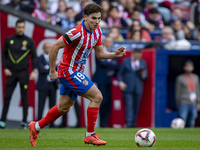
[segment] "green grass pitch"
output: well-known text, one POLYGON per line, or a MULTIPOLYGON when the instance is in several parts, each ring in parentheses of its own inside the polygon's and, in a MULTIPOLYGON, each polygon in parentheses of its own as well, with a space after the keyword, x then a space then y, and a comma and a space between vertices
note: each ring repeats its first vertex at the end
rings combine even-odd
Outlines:
POLYGON ((103 140, 107 141, 107 146, 97 146, 89 145, 85 144, 83 140, 86 129, 84 128, 77 129, 73 128, 60 128, 56 129, 43 129, 38 137, 37 142, 37 147, 31 147, 29 141, 29 130, 9 129, 0 130, 0 150, 49 150, 105 150, 200 150, 200 128, 188 129, 174 129, 160 128, 152 129, 156 135, 156 142, 153 147, 141 148, 136 146, 134 139, 135 133, 141 128, 129 128, 119 129, 107 128, 101 129, 103 128, 96 129, 96 133, 98 133, 103 140))

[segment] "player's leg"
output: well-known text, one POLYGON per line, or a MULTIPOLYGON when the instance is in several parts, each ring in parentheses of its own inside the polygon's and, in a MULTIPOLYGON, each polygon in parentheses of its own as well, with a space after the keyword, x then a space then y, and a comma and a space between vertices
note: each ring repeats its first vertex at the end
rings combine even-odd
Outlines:
POLYGON ((28 109, 28 90, 29 78, 29 74, 28 70, 23 71, 19 72, 17 76, 19 80, 20 84, 20 88, 22 101, 23 107, 23 118, 21 124, 22 128, 27 129, 28 127, 27 121, 28 109))
MULTIPOLYGON (((80 95, 90 100, 91 102, 87 110, 87 131, 86 136, 84 139, 85 142, 91 144, 97 145, 101 145, 106 144, 106 142, 101 140, 100 140, 99 136, 96 135, 94 131, 95 126, 98 115, 99 108, 103 98, 101 93, 98 89, 88 77, 80 72, 76 72, 65 78, 59 78, 60 82, 66 87, 70 89, 75 95, 80 95)), ((72 95, 72 97, 75 101, 76 99, 75 97, 74 99, 72 95)))
POLYGON ((11 98, 12 95, 17 83, 17 80, 14 74, 11 75, 13 76, 8 76, 6 80, 5 87, 5 95, 3 108, 2 113, 0 124, 0 128, 5 128, 6 124, 5 122, 6 120, 7 113, 8 111, 11 98))
POLYGON ((98 135, 96 134, 95 133, 94 128, 95 130, 95 126, 98 115, 99 108, 103 98, 101 93, 95 85, 93 83, 93 86, 85 93, 82 96, 90 100, 91 101, 88 107, 87 112, 87 131, 86 135, 84 139, 85 143, 89 144, 98 145, 105 145, 107 142, 100 139, 98 135))
POLYGON ((36 146, 36 141, 38 134, 39 136, 39 131, 46 126, 53 122, 61 116, 69 111, 71 106, 73 105, 75 101, 70 97, 67 95, 60 95, 59 100, 59 104, 53 107, 47 112, 46 116, 42 118, 42 119, 37 122, 30 122, 29 127, 30 125, 30 141, 32 146, 36 146))

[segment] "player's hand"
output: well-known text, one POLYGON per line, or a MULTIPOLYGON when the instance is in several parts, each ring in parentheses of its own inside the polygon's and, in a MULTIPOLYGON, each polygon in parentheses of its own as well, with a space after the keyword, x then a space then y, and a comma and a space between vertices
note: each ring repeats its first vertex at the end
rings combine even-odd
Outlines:
POLYGON ((126 55, 126 47, 121 47, 117 49, 115 53, 117 57, 121 57, 126 55))
POLYGON ((50 71, 49 74, 51 80, 57 79, 58 77, 58 72, 54 71, 50 71))
POLYGON ((121 81, 119 84, 120 89, 123 91, 125 91, 125 90, 127 86, 124 82, 121 81))
POLYGON ((4 69, 4 72, 6 76, 12 76, 12 72, 8 69, 6 69, 8 68, 4 69))
POLYGON ((36 72, 34 71, 32 71, 29 77, 29 80, 35 80, 36 78, 36 72))

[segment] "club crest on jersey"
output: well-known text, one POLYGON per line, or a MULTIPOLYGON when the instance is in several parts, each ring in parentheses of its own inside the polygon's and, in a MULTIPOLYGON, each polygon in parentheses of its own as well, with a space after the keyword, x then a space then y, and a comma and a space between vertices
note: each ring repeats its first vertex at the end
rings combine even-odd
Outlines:
POLYGON ((73 35, 71 32, 70 32, 67 33, 67 34, 69 38, 74 36, 73 35))
POLYGON ((27 45, 28 43, 25 39, 22 43, 22 48, 20 49, 24 50, 27 50, 27 45))
POLYGON ((81 82, 86 86, 88 85, 88 81, 85 79, 81 82))

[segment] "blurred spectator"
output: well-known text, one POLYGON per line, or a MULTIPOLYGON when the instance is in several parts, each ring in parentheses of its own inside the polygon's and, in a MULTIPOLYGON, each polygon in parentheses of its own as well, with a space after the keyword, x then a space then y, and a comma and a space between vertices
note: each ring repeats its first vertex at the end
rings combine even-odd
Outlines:
POLYGON ((66 0, 55 0, 57 1, 53 1, 52 3, 48 3, 50 4, 49 9, 50 7, 50 13, 53 14, 57 13, 58 12, 63 12, 63 9, 64 11, 68 6, 66 2, 66 0), (60 6, 61 5, 63 6, 60 6), (64 8, 65 6, 65 9, 64 8))
POLYGON ((150 11, 149 17, 147 19, 148 22, 153 25, 157 28, 163 28, 164 26, 164 24, 161 18, 158 18, 161 16, 156 8, 151 8, 150 11))
POLYGON ((161 42, 163 43, 172 42, 170 41, 175 41, 175 37, 173 33, 173 29, 171 27, 167 26, 166 26, 162 29, 162 33, 161 42))
POLYGON ((191 60, 187 60, 185 63, 184 68, 184 73, 180 75, 176 78, 176 88, 175 92, 176 96, 176 104, 178 109, 178 113, 179 117, 183 119, 189 128, 190 127, 194 127, 195 125, 195 120, 197 116, 197 110, 200 110, 200 99, 199 78, 196 74, 192 73, 194 69, 194 66, 192 61, 191 60))
POLYGON ((146 0, 144 11, 145 18, 148 18, 150 13, 150 9, 155 8, 156 8, 156 1, 154 0, 146 0))
POLYGON ((81 23, 84 18, 84 8, 90 3, 89 0, 81 0, 81 10, 78 14, 77 12, 74 8, 74 5, 73 8, 75 17, 75 21, 77 25, 78 24, 81 23))
MULTIPOLYGON (((130 18, 130 16, 128 12, 126 10, 125 12, 126 3, 127 5, 127 0, 119 0, 118 2, 117 9, 118 7, 120 17, 124 19, 125 20, 129 18, 130 18)), ((128 22, 127 21, 127 23, 128 23, 128 22)))
POLYGON ((197 40, 200 41, 200 26, 198 30, 197 40))
POLYGON ((67 6, 64 0, 59 0, 58 5, 57 11, 56 11, 55 15, 56 19, 56 23, 61 22, 61 20, 66 19, 66 15, 65 12, 67 8, 67 6))
POLYGON ((185 34, 183 29, 183 25, 181 21, 180 20, 177 20, 173 21, 172 25, 175 35, 176 40, 186 39, 185 38, 185 34))
POLYGON ((136 4, 135 5, 135 0, 126 0, 126 4, 125 11, 129 13, 130 16, 133 12, 136 4))
POLYGON ((131 57, 123 59, 123 61, 120 67, 120 69, 118 73, 118 76, 119 86, 123 93, 124 98, 125 102, 125 113, 126 123, 127 127, 136 127, 136 123, 137 117, 138 112, 141 98, 143 91, 143 80, 147 78, 148 77, 147 66, 145 61, 141 59, 142 54, 142 50, 140 49, 136 49, 134 50, 133 51, 131 57), (124 75, 124 79, 123 77, 124 75))
POLYGON ((150 24, 150 23, 146 21, 144 14, 137 8, 135 8, 132 15, 131 16, 132 21, 131 25, 133 22, 133 20, 138 20, 140 22, 141 26, 150 31, 150 32, 154 31, 155 27, 155 26, 150 24))
POLYGON ((102 20, 106 21, 106 20, 108 16, 108 10, 110 9, 110 5, 108 0, 102 0, 101 2, 101 6, 103 10, 102 15, 102 20))
POLYGON ((133 23, 133 25, 131 26, 129 31, 126 36, 127 39, 131 39, 131 36, 132 32, 139 31, 141 32, 141 40, 144 41, 148 42, 152 40, 151 39, 150 35, 147 30, 143 29, 142 28, 140 22, 138 20, 134 20, 133 23))
POLYGON ((34 0, 12 0, 11 2, 6 5, 12 7, 16 10, 25 11, 23 12, 31 13, 34 9, 34 0))
POLYGON ((184 24, 186 24, 187 20, 183 18, 183 16, 182 12, 180 8, 174 8, 172 12, 172 16, 171 23, 173 23, 173 21, 178 20, 179 20, 184 24))
POLYGON ((167 26, 163 28, 162 33, 161 41, 164 48, 170 50, 189 50, 191 46, 191 43, 188 41, 184 39, 176 40, 174 35, 173 32, 172 28, 168 26, 167 26))
POLYGON ((48 1, 46 0, 39 0, 40 7, 39 9, 37 8, 32 12, 32 16, 39 19, 39 20, 44 21, 48 23, 50 23, 54 25, 56 24, 55 17, 55 16, 50 14, 48 8, 48 1))
POLYGON ((89 3, 93 1, 91 0, 78 0, 78 2, 73 5, 73 9, 75 13, 75 15, 76 15, 83 12, 84 11, 84 7, 86 7, 82 5, 86 5, 83 3, 88 3, 89 5, 89 3))
POLYGON ((194 10, 191 15, 193 18, 192 18, 196 27, 199 27, 200 25, 200 2, 199 0, 197 4, 197 2, 193 4, 194 6, 194 10))
POLYGON ((118 10, 120 11, 124 11, 124 10, 126 6, 126 1, 128 0, 119 0, 118 3, 118 10))
POLYGON ((165 0, 166 1, 164 1, 158 5, 160 6, 156 8, 158 9, 158 10, 160 14, 161 14, 164 21, 164 22, 165 25, 169 25, 171 22, 171 3, 170 2, 165 0))
POLYGON ((25 26, 25 20, 21 19, 16 20, 15 29, 15 34, 6 38, 3 49, 2 58, 2 62, 4 70, 5 76, 6 74, 5 88, 5 92, 3 108, 2 110, 0 124, 0 128, 5 128, 6 124, 6 118, 9 108, 11 97, 18 82, 20 84, 21 100, 22 100, 23 110, 23 119, 21 123, 22 128, 27 129, 28 127, 27 121, 28 109, 28 90, 29 80, 35 80, 36 76, 37 60, 35 45, 33 40, 25 35, 24 36, 25 26), (30 68, 29 62, 30 56, 31 56, 33 71, 32 71, 29 76, 29 66, 30 68))
MULTIPOLYGON (((119 67, 118 59, 117 59, 99 60, 97 57, 96 59, 96 71, 93 77, 93 82, 96 82, 98 86, 98 87, 101 92, 103 96, 103 100, 101 104, 100 111, 100 126, 103 127, 107 127, 108 125, 108 119, 110 114, 111 106, 111 93, 112 78, 115 74, 117 70, 119 67)), ((103 43, 104 50, 110 52, 112 52, 113 39, 110 37, 106 37, 103 43)))
POLYGON ((119 29, 116 27, 112 27, 110 30, 109 34, 107 35, 112 38, 113 38, 114 41, 120 41, 120 42, 124 41, 124 39, 120 32, 119 33, 119 29))
POLYGON ((141 10, 143 10, 142 1, 143 0, 135 0, 135 7, 136 7, 141 10))
MULTIPOLYGON (((58 88, 58 84, 57 80, 51 80, 49 74, 49 51, 51 44, 47 42, 45 44, 44 42, 43 49, 44 53, 38 58, 38 68, 39 76, 37 84, 38 96, 38 115, 37 120, 40 120, 43 116, 43 111, 45 102, 47 97, 49 98, 49 109, 53 107, 55 105, 56 101, 56 89, 58 88)), ((51 124, 50 123, 50 127, 52 127, 55 125, 51 124)))
POLYGON ((124 19, 122 18, 120 18, 119 12, 117 7, 115 7, 111 6, 108 12, 108 17, 106 21, 109 28, 110 27, 114 27, 112 26, 117 27, 128 27, 128 25, 124 19))
POLYGON ((195 40, 194 35, 194 30, 191 30, 187 24, 186 25, 185 24, 183 28, 184 32, 186 41, 187 40, 195 40))
POLYGON ((135 42, 141 42, 142 40, 141 35, 141 31, 136 30, 132 32, 131 31, 130 39, 134 41, 135 42))
POLYGON ((76 25, 74 15, 74 9, 73 11, 72 7, 70 7, 66 9, 65 12, 66 18, 61 20, 61 22, 57 24, 62 25, 60 26, 64 29, 67 29, 72 28, 76 25))

